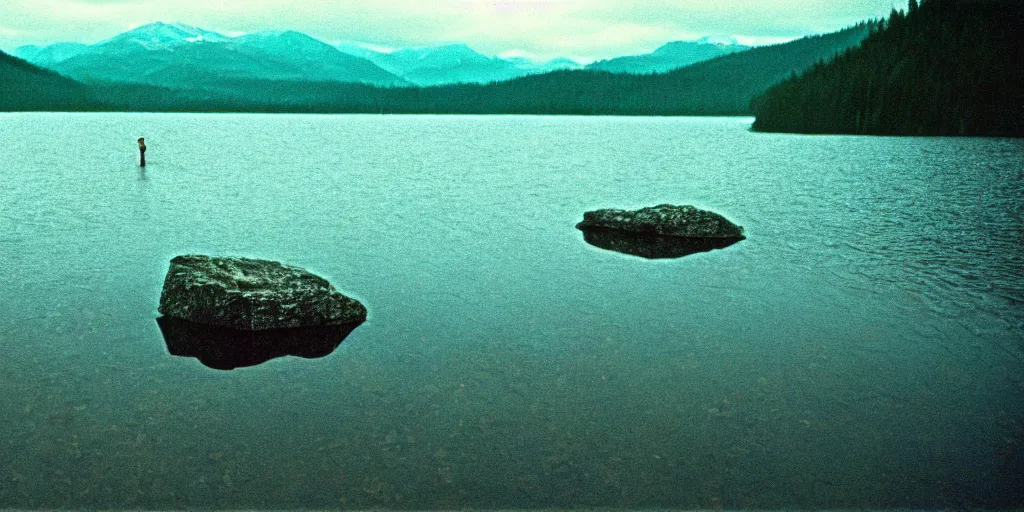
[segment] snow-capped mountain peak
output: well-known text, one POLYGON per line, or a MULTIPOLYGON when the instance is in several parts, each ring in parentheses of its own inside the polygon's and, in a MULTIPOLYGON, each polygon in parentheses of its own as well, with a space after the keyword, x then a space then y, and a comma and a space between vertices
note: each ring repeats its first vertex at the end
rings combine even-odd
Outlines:
POLYGON ((185 44, 200 42, 222 42, 230 39, 218 33, 179 23, 172 23, 156 22, 141 26, 119 35, 99 44, 122 43, 133 43, 138 44, 148 49, 159 49, 168 48, 185 44))
POLYGON ((714 36, 706 36, 694 41, 699 44, 710 44, 722 46, 735 46, 740 44, 737 39, 731 36, 716 35, 714 36))

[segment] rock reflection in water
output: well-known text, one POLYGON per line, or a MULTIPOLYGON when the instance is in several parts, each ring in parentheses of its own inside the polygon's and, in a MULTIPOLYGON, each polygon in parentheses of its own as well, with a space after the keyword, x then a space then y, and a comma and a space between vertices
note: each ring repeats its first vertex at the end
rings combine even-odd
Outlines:
POLYGON ((164 316, 156 319, 171 355, 186 357, 194 357, 208 367, 220 370, 230 370, 241 367, 254 366, 275 358, 289 355, 307 358, 318 358, 331 354, 340 344, 360 323, 327 326, 255 331, 247 331, 195 323, 171 317, 164 316))
POLYGON ((584 240, 591 245, 604 249, 649 259, 660 259, 679 258, 693 254, 724 248, 734 244, 741 240, 737 238, 685 238, 644 233, 634 233, 611 229, 589 228, 582 230, 584 234, 584 240))

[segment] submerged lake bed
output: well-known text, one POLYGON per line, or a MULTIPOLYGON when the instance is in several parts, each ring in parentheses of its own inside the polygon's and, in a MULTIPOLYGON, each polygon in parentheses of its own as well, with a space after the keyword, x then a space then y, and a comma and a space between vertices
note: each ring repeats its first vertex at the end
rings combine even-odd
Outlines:
POLYGON ((782 508, 1009 507, 1024 504, 1024 141, 1007 139, 808 136, 751 133, 749 118, 673 118, 106 114, 4 114, 0 116, 0 154, 5 170, 0 217, 0 426, 0 508, 511 508, 578 507, 782 508), (190 253, 272 259, 310 269, 367 306, 369 318, 330 355, 319 359, 279 358, 254 367, 222 372, 169 354, 156 321, 161 286, 171 257, 190 253), (632 208, 685 203, 716 212, 745 227, 746 241, 676 259, 649 260, 594 247, 575 226, 586 210, 632 208), (138 168, 135 140, 146 137, 148 166, 138 168))

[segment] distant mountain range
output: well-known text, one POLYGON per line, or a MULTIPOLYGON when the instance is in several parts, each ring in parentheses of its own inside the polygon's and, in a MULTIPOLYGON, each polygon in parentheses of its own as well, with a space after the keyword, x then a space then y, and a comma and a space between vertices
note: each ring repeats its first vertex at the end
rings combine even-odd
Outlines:
POLYGON ((532 74, 542 73, 562 69, 580 69, 583 65, 568 59, 560 59, 544 62, 537 62, 522 58, 509 59, 484 56, 463 43, 443 46, 401 49, 389 53, 366 50, 360 51, 351 45, 339 45, 340 50, 365 58, 380 67, 418 86, 430 86, 460 83, 488 83, 508 80, 532 74))
MULTIPOLYGON (((231 37, 185 24, 157 22, 137 28, 96 44, 58 43, 43 47, 30 45, 18 48, 13 54, 29 62, 83 82, 136 83, 169 87, 215 87, 225 80, 281 80, 359 83, 380 86, 431 86, 464 83, 490 83, 561 70, 584 69, 583 65, 566 57, 540 62, 524 58, 488 57, 463 44, 379 51, 354 43, 331 45, 296 31, 267 32, 231 37)), ((616 73, 648 74, 665 72, 719 56, 749 49, 734 42, 705 40, 671 42, 649 54, 616 58, 591 64, 585 68, 616 73)))
POLYGON ((425 86, 456 83, 483 83, 506 80, 551 70, 581 68, 579 64, 564 58, 549 62, 534 62, 527 59, 506 59, 485 56, 464 45, 404 49, 392 52, 378 52, 353 44, 333 46, 296 31, 265 32, 232 37, 188 25, 157 22, 137 28, 96 44, 58 43, 44 47, 23 45, 14 52, 15 56, 83 82, 135 83, 171 87, 215 86, 225 80, 281 80, 361 83, 379 86, 425 86))
POLYGON ((725 55, 741 52, 750 49, 750 47, 738 44, 735 40, 716 40, 706 37, 696 41, 679 41, 667 43, 651 53, 643 55, 618 57, 613 59, 599 61, 587 66, 587 69, 607 71, 614 73, 648 74, 653 73, 662 73, 725 55))
POLYGON ((29 45, 20 47, 13 53, 18 57, 30 62, 41 67, 52 67, 58 63, 71 58, 83 52, 88 49, 87 45, 79 43, 56 43, 44 47, 29 45))
POLYGON ((262 33, 233 38, 199 28, 180 24, 152 23, 90 46, 61 43, 43 48, 22 46, 14 54, 30 62, 83 82, 105 82, 136 83, 174 87, 185 86, 214 85, 222 80, 239 79, 291 80, 352 82, 386 86, 409 85, 406 81, 364 59, 348 55, 325 43, 296 32, 262 33))
POLYGON ((585 67, 565 59, 540 64, 526 59, 486 57, 463 45, 381 52, 358 45, 335 47, 294 31, 230 37, 184 25, 152 24, 91 46, 68 43, 18 49, 21 56, 67 73, 78 81, 0 51, 0 111, 282 112, 616 115, 756 115, 755 130, 823 133, 1024 135, 1024 53, 1019 35, 1024 28, 1024 8, 1019 0, 1006 0, 980 4, 942 0, 911 0, 909 12, 895 11, 888 20, 866 22, 840 31, 747 50, 733 42, 670 43, 647 55, 608 60, 585 67), (491 83, 445 83, 449 81, 490 81, 516 74, 515 68, 527 76, 491 83), (677 68, 666 68, 688 60, 705 58, 710 50, 724 54, 677 68))
MULTIPOLYGON (((321 79, 326 67, 337 55, 317 41, 297 33, 274 33, 219 40, 217 35, 179 27, 153 34, 134 34, 123 44, 133 52, 133 67, 151 69, 149 82, 96 80, 77 82, 0 52, 0 110, 251 112, 541 114, 660 115, 749 115, 751 99, 794 74, 799 74, 856 46, 867 36, 870 25, 866 23, 838 32, 729 54, 664 73, 613 73, 590 69, 564 69, 488 84, 452 84, 429 87, 386 87, 321 79), (282 67, 267 55, 285 53, 292 57, 285 68, 291 74, 279 79, 263 78, 282 67), (204 58, 224 57, 214 61, 195 61, 200 51, 204 58), (167 54, 183 54, 186 58, 169 58, 167 54), (293 79, 306 73, 315 79, 293 79), (159 66, 143 59, 148 54, 159 66)), ((420 58, 410 60, 437 63, 427 69, 436 69, 446 64, 460 66, 475 58, 462 46, 434 55, 423 51, 420 58)), ((56 64, 68 67, 90 56, 91 49, 56 64)), ((361 61, 377 72, 403 79, 368 60, 361 61)), ((390 62, 397 66, 412 53, 404 52, 390 62)), ((531 65, 512 59, 503 59, 517 65, 531 65)), ((130 68, 107 68, 130 74, 130 68)), ((354 68, 337 66, 347 72, 354 68)))

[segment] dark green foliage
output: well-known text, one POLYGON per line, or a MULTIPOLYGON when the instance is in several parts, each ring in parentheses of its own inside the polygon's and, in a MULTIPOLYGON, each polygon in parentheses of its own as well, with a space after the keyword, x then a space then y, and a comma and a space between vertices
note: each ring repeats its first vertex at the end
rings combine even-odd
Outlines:
POLYGON ((23 60, 0 52, 0 111, 71 111, 92 109, 96 106, 90 101, 86 87, 79 83, 33 65, 23 60))
MULTIPOLYGON (((752 98, 789 76, 859 43, 868 34, 868 24, 863 24, 842 31, 729 55, 663 74, 635 75, 586 70, 559 71, 484 85, 468 84, 418 88, 383 88, 351 83, 244 80, 222 80, 188 89, 168 89, 150 86, 125 84, 89 84, 90 97, 95 100, 77 107, 55 107, 51 109, 141 111, 382 113, 521 114, 638 115, 747 115, 752 98)), ((18 96, 31 96, 27 91, 18 96)))
POLYGON ((1024 8, 1018 0, 923 0, 910 3, 908 12, 894 11, 886 22, 881 22, 861 47, 851 50, 828 64, 817 65, 803 75, 775 86, 752 103, 756 114, 755 130, 814 133, 929 135, 991 135, 1024 136, 1024 36, 1024 8))

